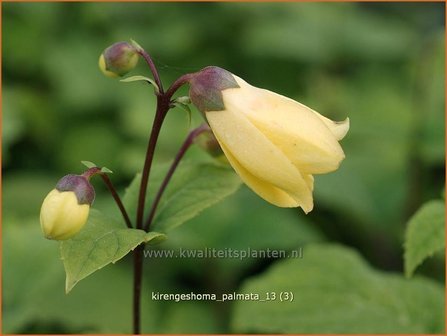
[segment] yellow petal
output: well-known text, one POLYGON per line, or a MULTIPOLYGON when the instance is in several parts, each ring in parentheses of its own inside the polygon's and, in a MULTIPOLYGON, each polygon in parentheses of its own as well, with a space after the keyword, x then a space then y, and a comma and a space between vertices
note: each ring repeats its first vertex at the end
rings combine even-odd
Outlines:
POLYGON ((226 147, 222 144, 222 148, 224 152, 226 157, 243 182, 257 194, 265 200, 279 207, 298 207, 299 205, 293 198, 284 191, 260 179, 253 175, 242 166, 226 147))
POLYGON ((235 159, 245 169, 256 178, 281 190, 288 194, 306 211, 310 211, 313 205, 312 194, 306 182, 302 177, 300 172, 280 150, 261 133, 257 128, 253 126, 245 116, 236 110, 227 109, 227 110, 215 112, 207 112, 206 116, 211 127, 218 141, 235 159))
POLYGON ((76 196, 74 192, 61 192, 55 189, 54 189, 46 197, 42 205, 40 215, 41 228, 46 238, 60 240, 68 239, 78 232, 85 224, 88 217, 90 206, 86 204, 79 205, 76 196))
POLYGON ((276 145, 303 174, 313 174, 326 173, 337 169, 344 156, 343 150, 337 141, 336 137, 323 120, 314 111, 295 101, 267 90, 255 88, 236 76, 235 77, 241 89, 230 89, 223 91, 223 95, 226 108, 245 114, 252 124, 258 128, 268 139, 276 145))
POLYGON ((348 117, 344 120, 339 122, 335 121, 333 121, 330 119, 323 116, 317 112, 313 110, 310 110, 313 112, 319 117, 328 128, 334 136, 338 141, 342 140, 346 135, 349 130, 350 126, 350 121, 348 117))
POLYGON ((314 177, 311 175, 303 175, 303 177, 309 189, 309 190, 313 191, 314 187, 314 177))

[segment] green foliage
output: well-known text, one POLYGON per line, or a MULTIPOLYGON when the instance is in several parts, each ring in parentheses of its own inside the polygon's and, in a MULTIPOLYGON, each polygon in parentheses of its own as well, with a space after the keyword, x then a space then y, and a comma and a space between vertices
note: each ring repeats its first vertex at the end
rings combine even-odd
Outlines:
POLYGON ((189 97, 180 97, 176 99, 172 103, 174 107, 177 107, 186 112, 188 119, 188 129, 191 125, 192 121, 192 111, 189 105, 187 105, 191 103, 189 97), (188 98, 186 99, 183 98, 188 98))
MULTIPOLYGON (((66 273, 66 293, 70 292, 75 285, 81 280, 110 263, 114 263, 122 258, 141 243, 159 242, 167 238, 164 234, 152 231, 147 233, 142 230, 123 228, 123 224, 105 216, 99 211, 92 209, 87 223, 81 232, 71 239, 61 242, 61 253, 66 273)), ((201 211, 236 191, 240 184, 239 178, 227 167, 223 167, 211 164, 181 164, 166 192, 166 197, 159 203, 159 210, 154 219, 153 228, 165 232, 196 216, 201 211)), ((135 215, 135 206, 138 195, 141 178, 138 175, 127 190, 123 201, 131 211, 131 215, 135 215)), ((153 204, 153 198, 147 197, 146 206, 153 204)), ((160 177, 160 172, 155 172, 154 175, 160 177)))
POLYGON ((155 92, 159 92, 159 89, 156 83, 153 79, 144 76, 138 75, 136 76, 132 76, 119 80, 122 82, 130 82, 143 81, 148 83, 154 86, 155 92))
POLYGON ((405 273, 407 277, 412 276, 417 267, 426 259, 435 253, 445 249, 445 202, 440 200, 435 200, 424 204, 413 216, 409 221, 405 236, 405 273))
POLYGON ((110 174, 114 172, 106 167, 102 167, 101 170, 102 173, 108 173, 110 174))
POLYGON ((172 334, 215 334, 219 331, 217 318, 209 308, 207 304, 199 303, 190 303, 181 303, 171 306, 167 312, 167 315, 164 320, 163 329, 165 333, 172 334))
POLYGON ((233 316, 233 328, 236 333, 329 333, 333 334, 350 333, 422 333, 427 334, 444 333, 444 295, 441 285, 426 279, 414 279, 410 281, 397 274, 389 274, 372 269, 356 252, 340 246, 332 245, 312 245, 305 248, 303 258, 286 260, 277 263, 263 275, 247 280, 240 290, 241 293, 259 293, 264 300, 268 292, 277 292, 276 300, 263 302, 253 301, 236 301, 233 316), (280 301, 280 292, 292 292, 294 297, 293 301, 280 301))
MULTIPOLYGON (((91 168, 98 167, 95 163, 88 161, 82 161, 80 162, 88 168, 91 168)), ((102 167, 100 171, 103 173, 113 173, 113 171, 112 171, 106 167, 102 167)))
POLYGON ((94 163, 90 161, 81 161, 82 164, 88 168, 93 168, 98 166, 94 163))
MULTIPOLYGON (((130 268, 114 267, 108 267, 96 273, 90 278, 79 284, 75 290, 66 295, 64 291, 64 271, 59 260, 57 243, 42 238, 39 226, 34 221, 28 222, 17 222, 7 221, 14 224, 3 227, 4 251, 3 257, 15 264, 21 264, 19 268, 5 267, 3 274, 3 283, 9 290, 3 292, 3 309, 2 320, 4 333, 25 332, 33 327, 36 333, 45 331, 51 333, 130 333, 132 299, 130 295, 132 285, 129 279, 130 268)), ((143 295, 142 299, 145 328, 156 325, 154 313, 156 309, 155 305, 150 302, 148 295, 143 295)))
POLYGON ((137 246, 143 242, 158 241, 163 238, 164 234, 153 232, 147 233, 142 230, 124 228, 122 223, 113 220, 105 216, 97 210, 92 209, 85 227, 76 236, 69 240, 61 242, 61 256, 64 264, 66 275, 66 293, 70 292, 75 285, 81 280, 110 263, 114 263, 122 258, 137 246))
MULTIPOLYGON (((183 162, 176 170, 158 206, 151 228, 161 232, 166 232, 182 224, 195 216, 203 210, 215 204, 236 191, 239 187, 241 183, 239 177, 228 167, 210 163, 193 163, 183 162)), ((135 215, 136 211, 136 207, 142 175, 138 174, 127 189, 123 201, 132 219, 135 215)), ((150 182, 150 186, 146 200, 146 204, 145 208, 148 209, 154 201, 155 193, 166 173, 166 166, 161 166, 153 168, 153 176, 150 182)))
MULTIPOLYGON (((80 173, 79 161, 85 158, 114 169, 113 182, 120 194, 142 167, 156 100, 149 85, 125 85, 102 75, 97 64, 100 53, 110 44, 133 37, 153 56, 165 88, 181 75, 212 65, 223 67, 255 85, 289 96, 338 121, 350 117, 352 127, 342 143, 346 158, 337 172, 315 177, 315 209, 305 217, 298 209, 278 209, 266 203, 245 187, 214 206, 205 209, 187 224, 170 231, 168 240, 149 249, 212 248, 293 250, 303 246, 304 260, 224 259, 146 259, 143 289, 143 332, 148 333, 231 333, 230 316, 235 316, 232 303, 156 302, 149 300, 152 289, 168 293, 199 292, 223 293, 237 291, 241 283, 267 279, 266 267, 271 264, 271 270, 296 262, 290 274, 298 273, 307 257, 306 243, 322 242, 350 245, 378 270, 361 271, 373 276, 365 281, 363 306, 357 308, 364 312, 371 303, 393 314, 403 309, 400 334, 411 327, 418 332, 440 332, 437 316, 443 311, 431 293, 444 296, 431 282, 416 278, 403 282, 400 276, 383 275, 380 270, 402 271, 405 262, 402 256, 405 223, 426 201, 436 199, 445 181, 445 12, 443 3, 29 3, 2 3, 2 129, 3 295, 2 324, 4 333, 130 333, 132 260, 128 256, 81 281, 69 295, 64 295, 64 273, 56 244, 42 238, 37 217, 43 199, 62 175, 80 173), (371 294, 379 292, 370 282, 375 280, 392 299, 401 294, 394 310, 371 294)), ((157 147, 155 163, 170 162, 190 128, 203 122, 202 116, 193 109, 190 122, 177 107, 168 114, 157 147)), ((94 206, 109 217, 121 218, 101 179, 92 179, 97 195, 94 206)), ((444 284, 445 260, 437 255, 417 270, 419 274, 444 284)), ((317 285, 325 280, 339 283, 352 276, 350 263, 336 273, 312 271, 317 285)), ((168 168, 151 173, 149 201, 168 168)), ((190 162, 203 161, 207 154, 191 147, 186 156, 190 162)), ((344 320, 343 310, 352 300, 350 295, 339 297, 339 319, 344 320)), ((141 61, 134 73, 152 77, 145 63, 141 61)), ((276 322, 278 329, 287 327, 286 318, 285 314, 276 322)), ((307 306, 298 312, 290 310, 298 318, 308 312, 307 306)), ((179 97, 189 94, 187 85, 178 92, 179 97)), ((180 209, 160 213, 160 220, 180 209)), ((302 298, 304 291, 296 293, 296 303, 302 298)), ((308 306, 320 310, 321 301, 308 306)), ((268 332, 272 326, 267 326, 257 332, 268 332)), ((117 228, 127 230, 122 222, 117 228)))
MULTIPOLYGON (((256 250, 273 249, 288 251, 294 250, 308 243, 323 241, 324 238, 318 228, 304 216, 296 218, 297 209, 286 209, 278 208, 267 203, 244 186, 239 192, 213 207, 206 210, 187 225, 181 226, 169 233, 169 239, 157 248, 174 249, 180 247, 187 249, 203 249, 210 247, 222 250, 245 250, 249 247, 256 250)), ((172 260, 172 266, 179 272, 192 273, 209 287, 214 285, 217 292, 234 291, 245 274, 260 266, 265 261, 253 258, 221 258, 216 260, 196 259, 176 261, 172 260), (204 277, 211 269, 211 273, 204 277)))

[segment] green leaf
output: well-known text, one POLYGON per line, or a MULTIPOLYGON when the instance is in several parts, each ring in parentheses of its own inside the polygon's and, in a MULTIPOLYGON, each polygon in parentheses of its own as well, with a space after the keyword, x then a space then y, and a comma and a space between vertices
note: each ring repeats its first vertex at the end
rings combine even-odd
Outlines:
MULTIPOLYGON (((4 264, 2 276, 3 293, 2 330, 4 334, 37 333, 86 334, 111 334, 116 333, 127 334, 131 332, 132 320, 131 274, 129 272, 132 260, 123 261, 113 267, 107 267, 82 283, 67 296, 63 291, 65 275, 58 256, 59 244, 43 238, 40 227, 35 217, 17 220, 8 217, 3 224, 3 256, 4 264), (32 247, 32 255, 30 258, 30 247, 32 247)), ((154 326, 158 323, 157 314, 160 304, 150 299, 150 295, 142 295, 142 329, 148 333, 154 333, 154 326)), ((152 278, 149 273, 144 284, 146 288, 153 288, 152 278)))
POLYGON ((443 201, 439 200, 434 200, 423 205, 413 216, 408 223, 405 238, 405 252, 404 256, 405 262, 405 273, 407 277, 411 276, 419 265, 427 258, 431 256, 435 253, 445 248, 445 205, 443 201))
POLYGON ((93 168, 98 166, 92 162, 88 161, 82 161, 80 162, 88 168, 93 168))
POLYGON ((248 280, 243 285, 239 293, 257 293, 265 300, 267 292, 276 292, 276 301, 236 301, 232 322, 233 331, 239 333, 329 333, 334 334, 357 333, 444 333, 444 293, 442 287, 433 281, 419 278, 409 280, 399 275, 385 273, 374 270, 354 251, 341 246, 317 244, 304 247, 303 259, 286 259, 273 265, 266 273, 248 280), (281 301, 280 297, 282 292, 293 293, 293 301, 281 301))
POLYGON ((163 313, 162 325, 160 329, 161 332, 169 334, 218 334, 219 330, 218 315, 214 313, 207 303, 197 302, 181 302, 174 305, 170 305, 163 313), (194 324, 190 322, 194 320, 194 324))
POLYGON ((163 234, 152 232, 148 234, 142 230, 130 229, 124 228, 122 223, 118 223, 106 217, 99 211, 92 209, 86 226, 73 238, 69 240, 61 242, 60 246, 62 259, 64 264, 66 275, 66 293, 70 292, 73 287, 81 280, 110 263, 114 263, 119 260, 141 243, 162 238, 163 234))
POLYGON ((139 51, 144 51, 144 50, 135 40, 131 39, 130 40, 132 45, 139 51))
POLYGON ((158 86, 154 80, 150 78, 144 76, 138 75, 134 76, 133 76, 125 78, 120 80, 122 82, 131 82, 140 81, 144 81, 154 86, 156 92, 159 92, 159 90, 158 86))
MULTIPOLYGON (((82 161, 80 162, 88 168, 93 168, 98 167, 95 163, 88 161, 82 161)), ((113 171, 112 171, 106 167, 102 167, 100 171, 103 173, 113 173, 113 171)))
POLYGON ((231 168, 211 164, 200 164, 196 165, 186 166, 176 174, 176 178, 172 180, 159 206, 154 219, 153 228, 158 231, 165 232, 175 227, 196 216, 203 210, 222 200, 236 191, 239 187, 241 183, 239 178, 231 168))
POLYGON ((106 167, 102 167, 101 170, 102 173, 109 173, 113 174, 113 171, 109 169, 106 167))
POLYGON ((145 238, 145 242, 149 245, 156 245, 163 242, 167 239, 167 236, 164 234, 152 231, 148 233, 146 233, 145 238))
POLYGON ((189 96, 180 96, 182 97, 177 97, 174 101, 174 103, 178 103, 186 105, 191 104, 191 100, 189 96))
MULTIPOLYGON (((203 210, 222 200, 236 191, 241 183, 237 175, 228 167, 210 163, 197 163, 183 162, 179 166, 173 176, 160 202, 151 228, 161 232, 166 232, 182 224, 188 220, 196 216, 203 210)), ((149 186, 149 192, 146 198, 146 202, 145 209, 149 209, 153 201, 155 193, 161 183, 167 170, 167 166, 163 165, 154 167, 149 186)), ((123 201, 130 216, 135 216, 136 210, 136 206, 141 178, 139 173, 126 191, 123 201)))
POLYGON ((187 113, 188 121, 188 127, 190 127, 192 120, 192 112, 190 108, 187 104, 179 102, 175 102, 174 101, 173 106, 177 107, 181 109, 187 113))

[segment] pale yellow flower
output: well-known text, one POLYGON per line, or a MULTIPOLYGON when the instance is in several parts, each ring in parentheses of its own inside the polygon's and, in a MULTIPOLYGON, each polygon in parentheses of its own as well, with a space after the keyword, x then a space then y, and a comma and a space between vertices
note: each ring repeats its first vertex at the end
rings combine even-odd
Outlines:
POLYGON ((190 94, 192 102, 203 112, 212 130, 230 163, 241 178, 251 189, 268 202, 281 207, 300 207, 307 213, 313 209, 313 174, 322 174, 336 170, 345 156, 339 142, 349 130, 349 118, 342 122, 334 122, 309 108, 291 99, 264 89, 253 87, 240 78, 222 69, 215 67, 208 67, 201 71, 190 81, 191 87, 190 94))

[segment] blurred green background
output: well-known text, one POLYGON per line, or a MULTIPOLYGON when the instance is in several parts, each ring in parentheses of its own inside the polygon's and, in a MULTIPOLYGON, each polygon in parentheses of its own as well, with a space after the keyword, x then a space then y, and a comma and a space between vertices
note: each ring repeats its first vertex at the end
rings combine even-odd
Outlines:
MULTIPOLYGON (((64 295, 64 274, 57 243, 42 239, 39 226, 39 211, 42 200, 62 175, 82 172, 81 160, 89 160, 114 170, 112 178, 121 193, 142 165, 155 103, 151 88, 138 83, 126 84, 104 77, 97 68, 98 57, 104 48, 117 41, 135 39, 152 55, 166 86, 182 74, 199 70, 208 65, 218 65, 240 76, 252 84, 292 97, 334 120, 351 119, 351 130, 342 144, 347 157, 337 172, 315 178, 315 209, 307 216, 299 209, 279 209, 266 203, 246 188, 174 231, 162 248, 295 248, 314 243, 337 243, 353 248, 377 269, 401 273, 403 266, 403 236, 407 220, 425 201, 441 197, 445 184, 444 73, 444 4, 440 3, 24 3, 2 3, 2 14, 3 222, 3 332, 8 333, 37 333, 130 332, 131 314, 131 258, 127 257, 115 265, 109 266, 80 283, 68 296, 64 295)), ((192 260, 156 259, 145 262, 143 331, 161 333, 228 333, 242 331, 232 324, 234 303, 191 302, 187 303, 155 302, 150 300, 150 291, 223 293, 237 291, 246 280, 263 274, 276 260, 192 260)), ((170 161, 188 131, 188 118, 182 110, 172 110, 162 131, 156 158, 158 162, 170 161)), ((444 256, 434 256, 417 273, 440 284, 444 282, 444 256)), ((116 212, 115 206, 99 179, 94 182, 98 194, 95 206, 105 211, 116 212)), ((187 155, 192 160, 206 160, 207 156, 195 147, 187 155)), ((147 67, 141 62, 132 74, 150 75, 147 67)), ((193 126, 201 120, 194 111, 193 126)))

